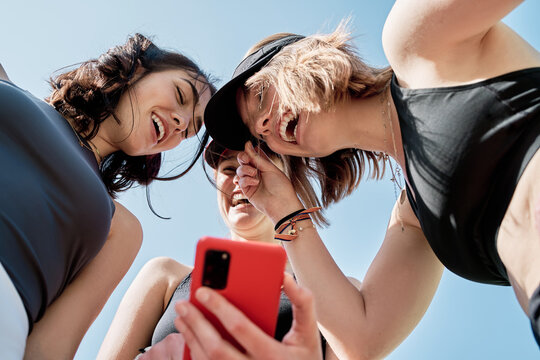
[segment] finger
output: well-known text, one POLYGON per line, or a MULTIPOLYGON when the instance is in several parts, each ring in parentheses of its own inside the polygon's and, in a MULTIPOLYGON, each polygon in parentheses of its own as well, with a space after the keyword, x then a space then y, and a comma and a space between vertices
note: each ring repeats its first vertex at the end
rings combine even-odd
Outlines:
POLYGON ((236 170, 236 174, 240 177, 256 177, 258 172, 257 169, 249 165, 239 165, 236 170))
POLYGON ((279 170, 271 161, 265 153, 259 148, 256 150, 251 143, 252 142, 247 142, 243 153, 239 153, 237 157, 240 163, 245 163, 247 159, 246 154, 249 158, 249 164, 261 171, 279 170))
POLYGON ((295 281, 290 274, 285 274, 284 281, 284 286, 283 290, 290 300, 293 306, 293 324, 290 332, 295 332, 302 335, 303 339, 305 336, 313 341, 320 341, 318 331, 314 306, 313 297, 311 293, 308 289, 300 287, 295 281))
POLYGON ((174 334, 170 334, 158 343, 153 346, 146 351, 143 355, 137 357, 137 360, 154 360, 152 359, 161 360, 165 359, 172 360, 182 360, 185 341, 182 335, 177 333, 172 333, 174 334))
POLYGON ((226 329, 247 352, 258 358, 265 357, 274 349, 281 344, 267 334, 256 325, 239 310, 218 293, 208 288, 203 287, 198 289, 195 295, 200 302, 219 319, 226 329))
POLYGON ((186 343, 190 349, 191 356, 194 360, 215 359, 241 359, 240 352, 233 347, 229 342, 225 341, 214 327, 194 305, 188 302, 182 301, 178 301, 175 306, 178 316, 175 320, 175 325, 179 331, 183 334, 186 343))
POLYGON ((248 178, 240 178, 238 182, 238 184, 244 195, 248 197, 248 199, 251 199, 257 189, 259 184, 259 180, 258 179, 248 178))
POLYGON ((185 343, 184 337, 181 334, 175 333, 166 336, 161 342, 164 342, 165 350, 165 354, 167 354, 169 359, 174 360, 183 360, 183 355, 185 343))

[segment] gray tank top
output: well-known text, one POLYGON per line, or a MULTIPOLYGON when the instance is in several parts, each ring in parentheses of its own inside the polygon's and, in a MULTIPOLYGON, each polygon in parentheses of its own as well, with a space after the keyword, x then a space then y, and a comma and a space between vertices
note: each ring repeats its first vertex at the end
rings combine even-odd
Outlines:
POLYGON ((44 311, 62 292, 78 273, 99 251, 107 238, 114 209, 114 205, 100 177, 98 166, 92 152, 80 146, 77 137, 65 119, 52 107, 9 82, 0 81, 0 191, 0 259, 21 297, 28 315, 30 327, 43 316, 44 311))

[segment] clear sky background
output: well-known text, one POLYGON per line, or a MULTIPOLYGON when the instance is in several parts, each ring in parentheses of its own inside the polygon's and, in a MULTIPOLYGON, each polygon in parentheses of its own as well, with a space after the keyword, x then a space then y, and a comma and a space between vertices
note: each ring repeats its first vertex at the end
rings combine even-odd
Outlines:
MULTIPOLYGON (((111 47, 124 42, 129 34, 138 32, 151 36, 158 45, 183 52, 200 64, 202 68, 219 78, 218 86, 228 79, 248 48, 263 37, 278 32, 307 34, 330 31, 345 17, 351 16, 353 36, 362 56, 369 64, 381 66, 386 65, 380 39, 384 21, 393 3, 389 0, 275 1, 162 0, 146 1, 113 0, 77 1, 23 1, 3 0, 0 23, 1 44, 0 60, 13 82, 42 98, 50 92, 46 80, 56 70, 97 56, 111 47)), ((540 356, 527 318, 519 306, 510 287, 489 286, 470 282, 445 271, 433 303, 416 329, 387 359, 535 359, 540 356)), ((141 221, 144 231, 144 243, 132 266, 85 337, 76 356, 78 360, 94 359, 121 299, 127 288, 145 262, 156 256, 169 256, 187 264, 193 263, 196 240, 204 235, 227 236, 227 231, 221 220, 216 205, 215 189, 209 184, 199 165, 187 176, 174 182, 153 184, 150 189, 151 199, 157 212, 173 219, 162 220, 153 215, 147 206, 144 188, 134 188, 119 198, 141 221)), ((354 194, 326 211, 332 225, 321 232, 323 239, 345 274, 362 279, 381 242, 395 197, 392 183, 387 179, 378 182, 365 180, 354 194)), ((504 20, 536 48, 540 50, 539 1, 528 0, 504 20)), ((190 158, 190 145, 166 154, 166 168, 170 169, 190 158)))

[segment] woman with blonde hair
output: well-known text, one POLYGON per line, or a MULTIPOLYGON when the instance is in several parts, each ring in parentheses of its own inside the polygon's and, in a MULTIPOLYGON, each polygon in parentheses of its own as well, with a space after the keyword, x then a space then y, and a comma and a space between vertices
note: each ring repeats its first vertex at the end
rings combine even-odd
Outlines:
MULTIPOLYGON (((283 243, 300 284, 312 290, 319 326, 339 358, 367 359, 385 357, 409 335, 426 311, 437 288, 444 267, 465 278, 482 283, 512 286, 524 311, 528 313, 536 339, 540 331, 540 181, 540 54, 500 20, 521 1, 397 0, 387 19, 383 34, 383 46, 391 67, 377 70, 366 65, 357 56, 344 26, 329 35, 283 36, 259 47, 238 66, 232 79, 211 100, 205 112, 205 124, 213 137, 227 147, 246 150, 238 156, 240 185, 247 197, 276 224, 288 223, 288 227, 277 227, 278 237, 290 234, 290 241, 283 243), (359 289, 352 287, 337 267, 310 221, 296 222, 294 213, 318 201, 306 195, 310 177, 319 183, 324 207, 352 193, 364 174, 378 178, 387 169, 397 181, 400 175, 387 159, 392 158, 404 171, 403 189, 392 211, 385 238, 359 289), (276 153, 288 155, 285 173, 274 167, 248 141, 265 143, 276 153)), ((204 349, 209 342, 220 341, 216 336, 201 336, 212 331, 188 303, 179 307, 179 326, 191 335, 185 336, 188 345, 204 349)), ((270 344, 257 333, 245 331, 248 323, 236 313, 236 339, 247 346, 250 356, 264 359, 270 344), (264 352, 255 350, 254 344, 268 344, 264 352)), ((203 290, 209 309, 219 317, 230 317, 233 309, 210 289, 203 290)), ((244 356, 229 349, 230 359, 244 356)))
MULTIPOLYGON (((190 292, 192 267, 180 263, 169 257, 160 257, 151 260, 143 267, 124 296, 98 355, 98 359, 133 359, 140 351, 144 351, 144 355, 139 355, 138 359, 182 358, 183 352, 183 339, 174 326, 176 302, 189 300, 190 292)), ((236 172, 239 165, 237 158, 239 151, 228 150, 212 140, 205 151, 204 156, 205 161, 213 170, 213 180, 217 189, 217 202, 220 214, 228 229, 231 241, 249 241, 275 243, 273 226, 270 220, 250 203, 240 189, 236 172)), ((289 277, 285 282, 285 293, 281 294, 277 324, 274 337, 278 342, 287 337, 292 325, 292 302, 301 291, 289 277), (292 295, 291 301, 286 295, 292 295)), ((330 345, 321 336, 323 350, 326 359, 335 359, 330 345)), ((277 155, 266 149, 273 163, 281 168, 281 161, 277 155)), ((353 284, 359 285, 358 279, 348 278, 353 284)), ((287 264, 287 272, 292 274, 291 266, 287 264)))

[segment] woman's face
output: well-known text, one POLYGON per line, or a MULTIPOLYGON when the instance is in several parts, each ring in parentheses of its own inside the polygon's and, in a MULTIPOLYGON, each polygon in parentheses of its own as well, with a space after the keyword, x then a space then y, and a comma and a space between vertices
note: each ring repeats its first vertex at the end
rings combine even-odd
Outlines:
POLYGON ((210 98, 210 91, 204 82, 194 80, 185 70, 167 70, 158 72, 149 73, 138 81, 125 93, 121 97, 115 112, 120 124, 112 117, 104 122, 108 139, 112 146, 131 156, 148 155, 155 154, 175 148, 185 139, 195 135, 201 127, 204 110, 210 98))
POLYGON ((274 87, 269 87, 261 96, 257 91, 239 88, 237 92, 236 102, 239 113, 245 125, 249 128, 252 135, 265 142, 276 153, 288 155, 311 157, 321 157, 329 155, 339 149, 334 136, 338 122, 332 112, 322 112, 315 114, 306 112, 302 112, 296 117, 289 111, 278 113, 279 104, 274 87))
POLYGON ((227 226, 232 232, 244 237, 264 236, 267 231, 273 232, 273 227, 271 221, 262 213, 257 210, 247 199, 238 185, 238 178, 235 173, 239 165, 236 157, 239 152, 227 150, 218 165, 215 174, 217 189, 217 199, 218 205, 221 215, 227 226))

